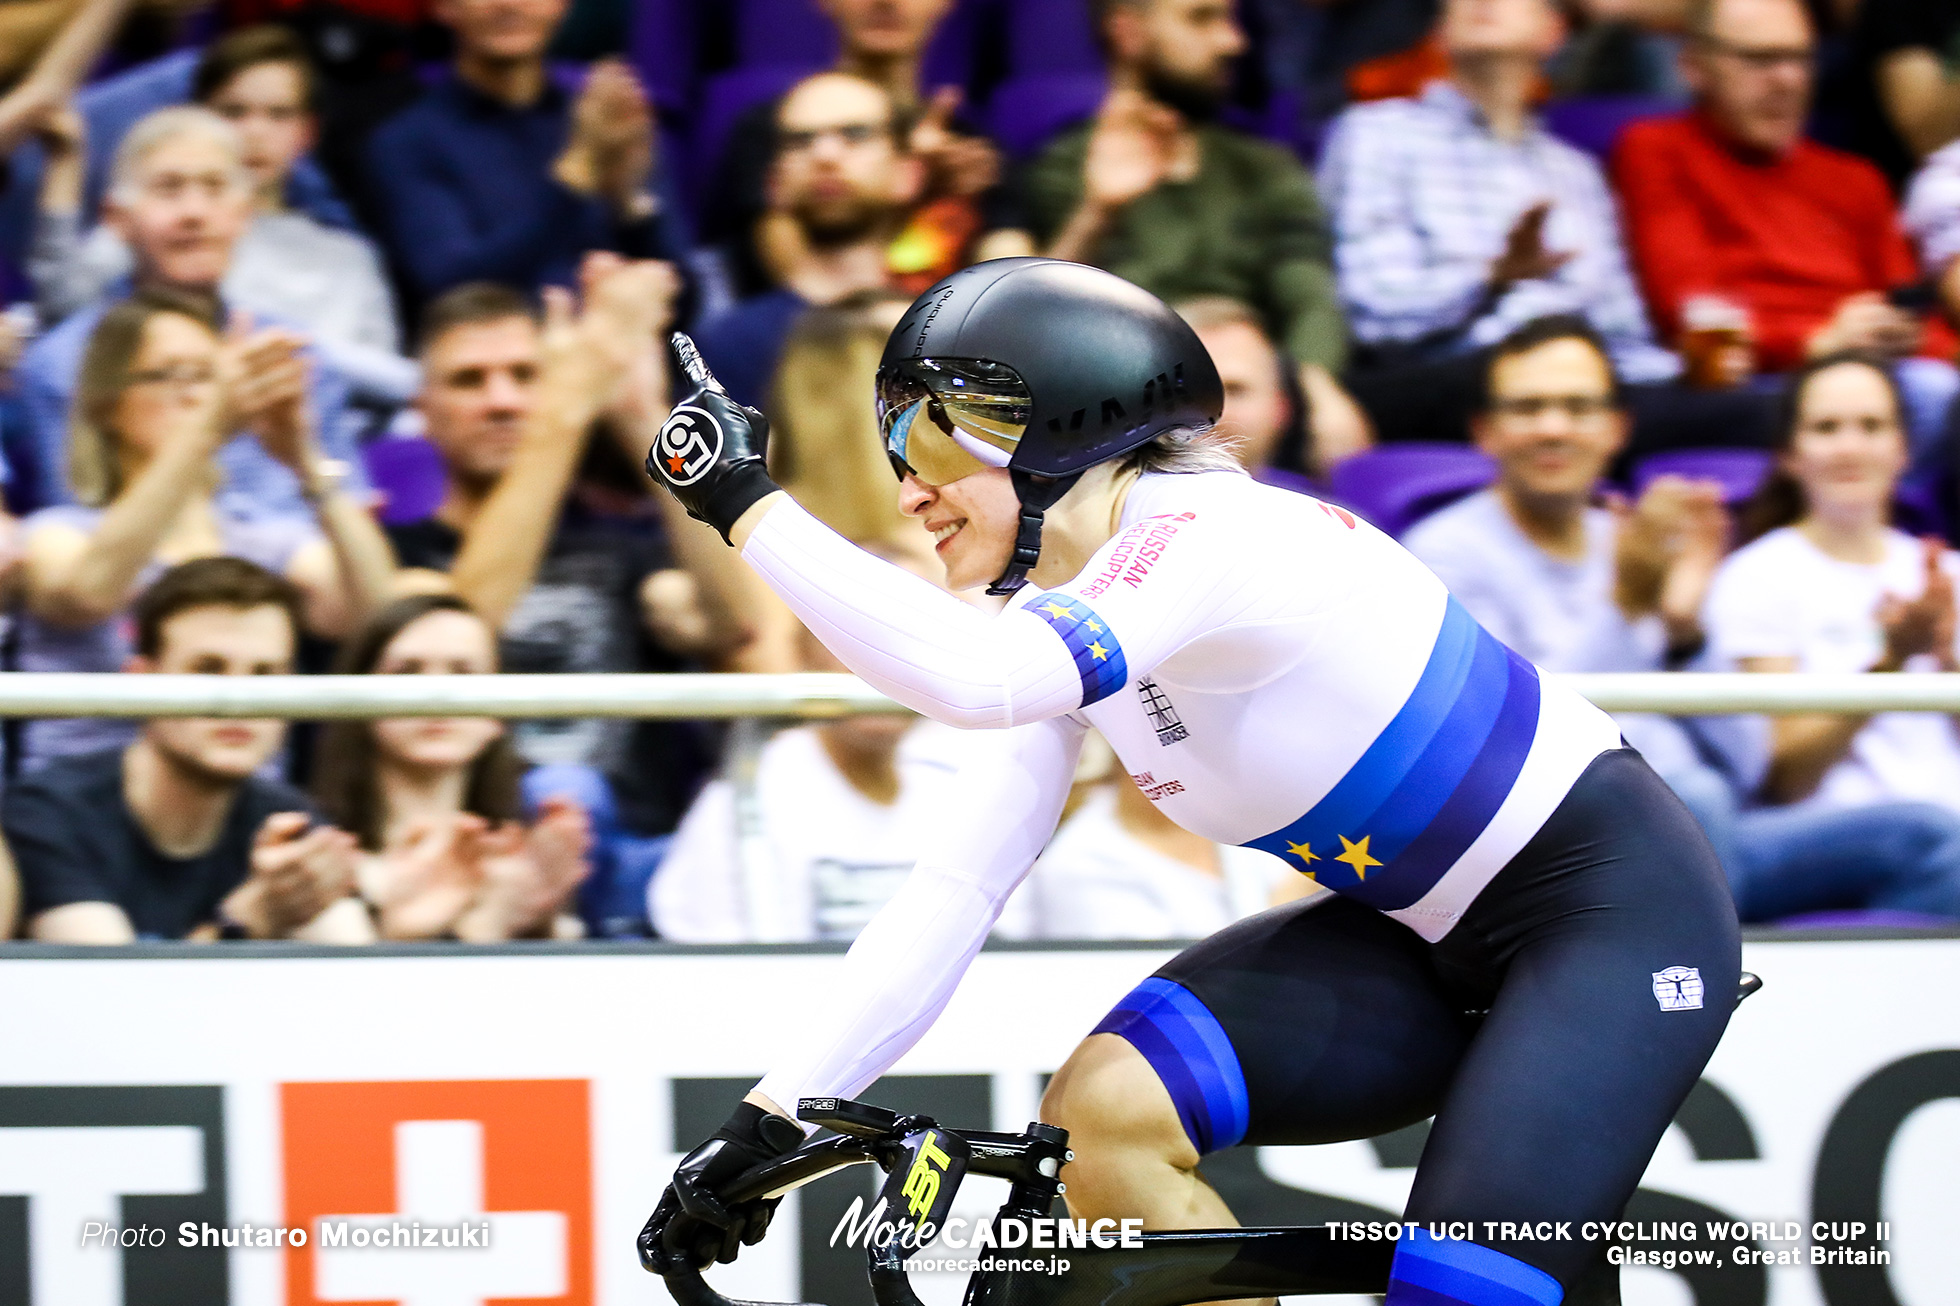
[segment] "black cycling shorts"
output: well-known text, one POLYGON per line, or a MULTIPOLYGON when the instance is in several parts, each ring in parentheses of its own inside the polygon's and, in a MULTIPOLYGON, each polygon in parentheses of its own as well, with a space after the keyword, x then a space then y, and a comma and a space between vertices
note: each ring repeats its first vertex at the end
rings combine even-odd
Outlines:
MULTIPOLYGON (((1235 1144, 1308 1144, 1367 1138, 1435 1116, 1404 1217, 1412 1221, 1580 1222, 1616 1218, 1633 1193, 1657 1143, 1718 1043, 1735 1002, 1740 970, 1739 929, 1722 869, 1693 817, 1634 750, 1618 748, 1595 759, 1541 830, 1478 896, 1458 925, 1436 945, 1360 903, 1332 897, 1281 907, 1241 921, 1180 954, 1117 1006, 1095 1031, 1120 1034, 1153 1063, 1201 1154, 1235 1144)), ((1569 1288, 1601 1252, 1575 1236, 1571 1241, 1477 1240, 1548 1272, 1569 1288)))

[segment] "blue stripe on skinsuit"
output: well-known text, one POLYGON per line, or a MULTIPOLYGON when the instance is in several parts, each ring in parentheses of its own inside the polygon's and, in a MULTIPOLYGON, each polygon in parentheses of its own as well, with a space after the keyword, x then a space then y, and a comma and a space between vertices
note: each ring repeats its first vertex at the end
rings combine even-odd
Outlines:
POLYGON ((1448 801, 1504 709, 1509 669, 1505 648, 1486 635, 1475 642, 1471 667, 1456 701, 1421 754, 1413 762, 1399 784, 1377 810, 1354 824, 1373 835, 1372 852, 1386 863, 1399 856, 1419 836, 1448 801))
POLYGON ((1473 1242, 1437 1238, 1421 1228, 1408 1228, 1396 1249, 1385 1306, 1561 1306, 1565 1291, 1552 1275, 1499 1251, 1473 1242))
POLYGON ((1045 621, 1060 637, 1075 663, 1082 686, 1081 706, 1086 707, 1107 697, 1128 682, 1127 662, 1119 641, 1107 623, 1084 603, 1064 593, 1048 592, 1038 596, 1022 609, 1045 621))
POLYGON ((1309 813, 1319 828, 1352 830, 1378 809, 1400 782, 1458 700, 1473 661, 1480 628, 1456 600, 1450 596, 1431 654, 1417 683, 1398 713, 1336 784, 1309 813))
POLYGON ((1248 842, 1315 876, 1319 883, 1384 911, 1417 902, 1457 861, 1487 825, 1515 781, 1536 734, 1539 700, 1536 672, 1476 624, 1453 599, 1429 663, 1404 708, 1323 801, 1281 830, 1248 842), (1353 797, 1392 772, 1396 779, 1373 806, 1363 810, 1353 797), (1396 739, 1422 742, 1400 759, 1381 755, 1396 739), (1453 697, 1439 702, 1432 689, 1451 688, 1453 697), (1351 784, 1357 772, 1368 772, 1367 784, 1351 784), (1413 720, 1417 709, 1431 717, 1426 723, 1413 720), (1349 858, 1350 851, 1365 851, 1365 859, 1349 858))
POLYGON ((1334 831, 1350 833, 1379 812, 1460 701, 1476 657, 1481 629, 1453 597, 1446 599, 1445 614, 1427 663, 1416 685, 1395 716, 1342 777, 1314 807, 1282 829, 1247 844, 1286 859, 1288 840, 1304 834, 1331 841, 1334 831))
POLYGON ((1485 828, 1509 794, 1535 739, 1540 706, 1540 684, 1534 667, 1510 653, 1510 685, 1503 712, 1462 782, 1422 835, 1412 842, 1397 862, 1394 883, 1403 899, 1386 908, 1392 910, 1415 902, 1442 877, 1485 828))
POLYGON ((1238 1143, 1249 1124, 1249 1099, 1238 1057, 1218 1020, 1193 993, 1172 981, 1153 976, 1137 986, 1091 1032, 1115 1034, 1125 1039, 1146 1058, 1172 1098, 1188 1137, 1201 1155, 1238 1143))

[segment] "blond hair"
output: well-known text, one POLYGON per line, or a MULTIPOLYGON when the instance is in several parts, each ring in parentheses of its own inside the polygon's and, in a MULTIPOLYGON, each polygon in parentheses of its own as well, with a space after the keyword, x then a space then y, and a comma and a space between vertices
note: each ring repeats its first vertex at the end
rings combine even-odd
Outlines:
POLYGON ((905 538, 918 530, 899 510, 895 479, 879 430, 872 398, 877 369, 890 329, 890 310, 902 302, 889 296, 872 295, 806 311, 790 331, 775 374, 769 408, 773 431, 769 449, 770 472, 807 510, 845 537, 859 541, 905 538))
POLYGON ((1184 474, 1225 471, 1247 474, 1238 456, 1239 439, 1209 426, 1200 428, 1177 428, 1164 432, 1124 457, 1118 471, 1145 473, 1184 474))

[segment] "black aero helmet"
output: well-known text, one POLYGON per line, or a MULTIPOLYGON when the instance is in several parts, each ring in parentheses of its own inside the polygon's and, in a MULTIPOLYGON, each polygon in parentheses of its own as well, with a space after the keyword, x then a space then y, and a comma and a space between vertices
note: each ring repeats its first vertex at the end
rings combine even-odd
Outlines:
POLYGON ((878 373, 879 424, 896 467, 942 483, 976 464, 1009 468, 1024 510, 1013 560, 989 592, 1017 590, 1038 557, 1041 516, 1089 467, 1125 455, 1172 429, 1209 427, 1221 414, 1224 390, 1214 364, 1193 330, 1159 298, 1112 274, 1083 264, 1040 258, 1011 258, 977 264, 939 282, 916 299, 888 340, 878 373))

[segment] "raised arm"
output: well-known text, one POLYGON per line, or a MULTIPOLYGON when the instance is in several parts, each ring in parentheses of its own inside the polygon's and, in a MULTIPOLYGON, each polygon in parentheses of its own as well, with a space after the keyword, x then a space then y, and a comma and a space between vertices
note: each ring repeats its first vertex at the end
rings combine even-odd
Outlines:
POLYGON ((548 292, 539 391, 510 463, 465 534, 452 571, 457 590, 494 627, 500 627, 532 585, 552 535, 594 419, 618 393, 628 374, 631 352, 663 322, 674 286, 672 270, 655 263, 618 263, 587 279, 587 304, 576 316, 570 298, 561 292, 548 292))
MULTIPOLYGON (((0 101, 0 157, 11 151, 43 115, 67 101, 113 36, 128 6, 128 0, 83 0, 31 68, 0 101)), ((33 39, 34 18, 54 15, 61 6, 45 4, 6 5, 29 16, 14 35, 33 39)), ((0 48, 22 49, 0 34, 0 48)))
POLYGON ((856 673, 897 700, 938 721, 961 728, 1003 728, 1058 715, 1083 705, 1084 685, 1069 647, 1044 621, 1022 610, 990 616, 892 563, 856 548, 781 493, 758 505, 760 518, 742 550, 743 557, 833 653, 856 673))
POLYGON ((1087 682, 1068 643, 1041 618, 1014 609, 992 618, 902 568, 858 549, 801 508, 769 478, 763 461, 769 423, 762 413, 735 403, 709 371, 689 339, 675 335, 676 357, 691 389, 674 408, 646 462, 650 477, 667 487, 689 514, 716 529, 835 655, 878 688, 935 720, 963 728, 1000 728, 1054 716, 1083 706, 1087 682))
POLYGON ((293 472, 324 536, 323 547, 302 549, 289 566, 288 575, 305 592, 307 628, 332 639, 348 633, 391 595, 396 569, 392 548, 366 506, 343 492, 321 450, 314 413, 310 403, 304 338, 279 328, 249 332, 240 321, 225 346, 235 377, 231 390, 231 415, 251 431, 266 454, 293 472))

